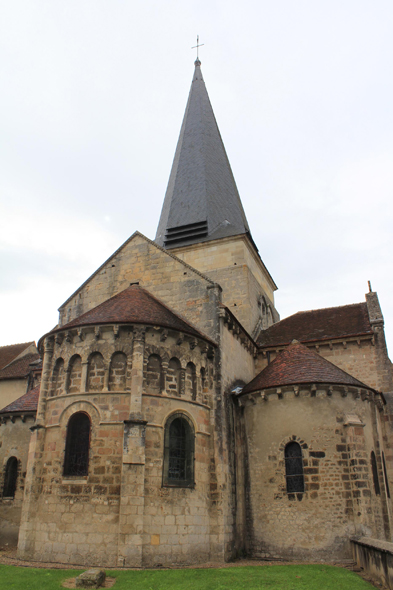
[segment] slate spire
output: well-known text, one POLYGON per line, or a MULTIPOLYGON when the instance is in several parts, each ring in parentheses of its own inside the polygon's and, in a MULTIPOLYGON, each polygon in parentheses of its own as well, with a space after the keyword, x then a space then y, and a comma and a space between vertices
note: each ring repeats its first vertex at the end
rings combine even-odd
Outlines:
POLYGON ((195 62, 195 70, 166 193, 155 240, 160 245, 168 249, 225 237, 249 233, 249 228, 236 185, 216 121, 201 72, 201 63, 198 58, 195 62))

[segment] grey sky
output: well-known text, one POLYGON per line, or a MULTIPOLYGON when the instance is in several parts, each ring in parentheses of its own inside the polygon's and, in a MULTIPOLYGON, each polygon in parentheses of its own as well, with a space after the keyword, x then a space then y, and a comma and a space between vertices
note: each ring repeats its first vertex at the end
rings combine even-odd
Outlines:
POLYGON ((190 50, 199 32, 203 74, 251 229, 262 258, 279 287, 275 302, 282 318, 296 311, 363 301, 368 278, 379 295, 385 317, 388 340, 393 353, 393 271, 392 267, 393 127, 392 104, 393 6, 392 1, 245 1, 238 3, 219 1, 101 1, 15 0, 1 3, 0 26, 1 121, 0 128, 0 292, 1 318, 0 345, 38 338, 57 323, 57 307, 136 229, 154 238, 193 73, 194 51, 190 50))

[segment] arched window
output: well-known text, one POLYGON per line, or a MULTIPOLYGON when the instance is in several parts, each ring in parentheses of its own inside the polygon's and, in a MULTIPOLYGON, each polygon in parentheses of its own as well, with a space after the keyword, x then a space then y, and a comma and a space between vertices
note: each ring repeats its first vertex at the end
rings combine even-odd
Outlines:
POLYGON ((52 377, 52 383, 51 396, 55 396, 63 394, 65 391, 65 380, 64 361, 62 358, 58 358, 56 361, 52 377))
POLYGON ((382 458, 383 468, 385 483, 386 491, 389 498, 390 498, 390 492, 388 479, 387 474, 385 459, 384 452, 382 452, 382 458))
POLYGON ((172 358, 169 362, 168 370, 167 373, 167 377, 168 387, 171 393, 176 395, 180 395, 180 372, 181 366, 180 361, 176 358, 172 358))
POLYGON ((122 352, 117 352, 113 354, 111 361, 109 376, 109 391, 124 391, 126 384, 127 355, 122 352))
POLYGON ((64 476, 83 476, 88 475, 89 454, 90 442, 90 432, 91 428, 89 416, 82 412, 78 412, 71 417, 68 423, 67 430, 64 467, 63 472, 64 476))
POLYGON ((162 392, 163 386, 162 379, 161 360, 160 355, 153 354, 149 356, 146 369, 145 387, 150 393, 154 393, 158 394, 162 392))
POLYGON ((285 448, 285 459, 286 481, 287 493, 304 492, 303 460, 301 446, 297 443, 293 441, 287 444, 285 448))
POLYGON ((163 478, 163 486, 190 487, 194 487, 194 443, 195 437, 193 424, 187 416, 181 413, 175 413, 168 420, 165 427, 163 478))
POLYGON ((195 365, 190 361, 187 365, 185 375, 185 391, 186 395, 189 395, 194 401, 196 398, 196 370, 195 365))
POLYGON ((371 455, 371 463, 373 479, 375 493, 376 495, 380 495, 380 487, 379 483, 377 466, 375 453, 372 450, 371 455))
POLYGON ((81 383, 82 367, 81 358, 79 355, 75 355, 71 360, 69 366, 68 384, 67 391, 69 393, 79 393, 81 390, 81 383))
POLYGON ((92 392, 99 392, 103 390, 104 386, 105 371, 104 360, 100 353, 97 352, 92 354, 89 360, 88 368, 87 387, 87 391, 92 392))
POLYGON ((17 458, 13 456, 9 458, 6 465, 5 472, 3 492, 3 497, 14 497, 15 495, 17 482, 18 472, 18 462, 17 458))

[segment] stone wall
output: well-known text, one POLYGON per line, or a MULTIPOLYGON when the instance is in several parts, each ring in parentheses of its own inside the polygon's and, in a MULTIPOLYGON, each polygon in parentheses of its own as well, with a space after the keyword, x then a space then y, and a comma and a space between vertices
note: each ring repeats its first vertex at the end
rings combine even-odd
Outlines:
POLYGON ((82 285, 67 302, 60 307, 60 325, 63 325, 122 291, 132 283, 137 282, 152 294, 212 338, 216 338, 215 311, 217 295, 213 282, 143 236, 137 233, 132 237, 82 285))
POLYGON ((172 250, 178 257, 209 277, 215 282, 219 283, 223 290, 223 303, 228 306, 244 327, 250 334, 261 320, 260 328, 266 328, 280 318, 274 307, 274 293, 276 287, 268 272, 252 246, 247 236, 241 235, 233 237, 177 248, 172 250))
MULTIPOLYGON (((323 357, 367 385, 378 390, 383 390, 381 376, 378 370, 378 359, 380 352, 375 343, 373 337, 360 337, 358 338, 337 340, 329 342, 322 342, 310 344, 305 343, 310 349, 316 351, 323 357)), ((257 367, 258 372, 267 366, 268 362, 272 362, 277 355, 278 351, 283 349, 283 347, 277 348, 265 349, 259 353, 257 367)))
POLYGON ((380 463, 378 467, 379 495, 374 488, 370 452, 378 453, 381 443, 374 422, 379 421, 380 410, 376 408, 372 396, 358 390, 348 391, 343 388, 315 387, 301 387, 270 390, 240 399, 239 414, 243 413, 248 445, 248 457, 250 485, 247 529, 249 533, 250 552, 254 557, 312 559, 336 559, 350 556, 349 537, 355 534, 369 535, 381 538, 390 538, 390 528, 387 510, 387 500, 380 463), (297 442, 302 449, 305 492, 288 493, 286 485, 285 447, 291 441, 297 442))
POLYGON ((30 428, 34 423, 34 416, 31 415, 22 417, 15 416, 12 421, 8 418, 4 420, 0 423, 0 508, 0 546, 16 546, 17 542, 22 507, 29 445, 31 434, 30 428), (14 498, 10 498, 4 497, 4 481, 7 463, 11 457, 15 457, 18 462, 18 475, 16 483, 16 490, 14 498))
POLYGON ((28 382, 27 378, 22 379, 9 379, 0 381, 0 409, 2 409, 26 393, 27 384, 28 382))
POLYGON ((19 546, 20 557, 45 561, 86 565, 136 566, 180 563, 197 563, 210 557, 211 526, 210 522, 211 486, 216 476, 212 469, 214 419, 211 415, 215 380, 215 367, 210 345, 201 340, 160 328, 123 326, 115 332, 111 326, 100 326, 72 332, 65 338, 58 334, 55 342, 47 342, 38 414, 40 418, 32 439, 19 546), (176 412, 189 419, 195 433, 195 485, 179 487, 163 485, 164 434, 166 422, 176 412), (90 448, 87 473, 82 475, 64 475, 67 429, 71 418, 78 413, 87 414, 91 423, 90 448), (170 362, 178 359, 178 372, 169 371, 170 362), (64 379, 59 370, 60 358, 65 365, 64 379), (79 371, 73 370, 77 354, 79 371))

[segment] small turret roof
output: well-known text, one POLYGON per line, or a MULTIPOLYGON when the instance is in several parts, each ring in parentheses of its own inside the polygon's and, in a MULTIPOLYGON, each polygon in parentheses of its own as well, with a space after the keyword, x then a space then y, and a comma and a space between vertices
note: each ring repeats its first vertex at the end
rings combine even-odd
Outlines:
POLYGON ((280 352, 274 360, 269 364, 249 383, 241 390, 243 394, 279 386, 290 385, 312 383, 323 383, 337 385, 345 385, 370 389, 369 387, 327 360, 322 357, 302 344, 295 340, 287 348, 280 352))
POLYGON ((201 71, 201 62, 197 59, 190 92, 177 146, 164 202, 155 240, 161 247, 170 248, 226 237, 249 233, 249 228, 229 162, 208 95, 201 71))
POLYGON ((198 330, 190 323, 183 319, 141 286, 135 284, 130 286, 121 292, 92 309, 76 318, 70 322, 52 331, 55 332, 66 330, 70 328, 77 327, 100 324, 138 324, 153 325, 176 330, 212 342, 209 338, 198 330))

